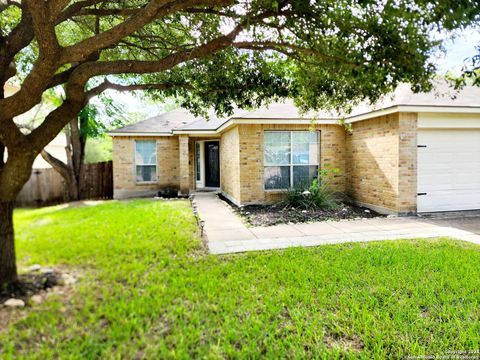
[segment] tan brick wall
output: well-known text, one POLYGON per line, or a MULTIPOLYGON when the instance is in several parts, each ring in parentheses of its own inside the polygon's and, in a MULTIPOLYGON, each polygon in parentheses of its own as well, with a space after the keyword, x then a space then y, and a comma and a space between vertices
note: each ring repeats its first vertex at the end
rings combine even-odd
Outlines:
POLYGON ((239 136, 239 127, 235 127, 222 134, 220 144, 220 180, 222 191, 232 201, 238 204, 240 201, 240 165, 239 136))
POLYGON ((179 143, 179 152, 177 153, 177 157, 179 160, 180 192, 183 194, 187 194, 189 193, 191 177, 190 161, 192 155, 190 150, 189 139, 188 135, 180 135, 178 139, 179 143))
POLYGON ((264 148, 264 131, 275 130, 318 130, 321 132, 320 141, 320 165, 328 164, 339 169, 341 173, 332 184, 335 190, 341 192, 345 192, 345 132, 342 126, 336 125, 284 125, 278 124, 274 125, 261 124, 257 125, 239 125, 240 149, 240 200, 242 204, 253 203, 268 203, 280 200, 285 194, 281 191, 264 191, 264 171, 263 166, 264 148))
POLYGON ((347 151, 347 162, 348 184, 347 193, 355 200, 362 203, 392 210, 396 209, 398 190, 398 113, 358 122, 352 123, 352 134, 347 135, 346 147, 347 151))
POLYGON ((196 169, 195 162, 195 139, 193 138, 189 138, 189 145, 188 143, 189 149, 189 154, 188 158, 189 164, 188 163, 189 169, 189 187, 190 191, 192 191, 196 188, 196 184, 195 167, 196 169))
POLYGON ((397 211, 400 213, 416 213, 417 209, 417 123, 417 113, 400 113, 399 116, 399 195, 397 207, 397 211))
POLYGON ((156 193, 159 189, 167 187, 179 187, 179 150, 177 137, 141 137, 137 138, 131 137, 113 137, 113 166, 114 198, 120 198, 151 195, 156 193), (146 184, 136 183, 135 168, 135 147, 134 143, 135 139, 144 140, 156 140, 157 144, 157 167, 158 183, 146 184))
POLYGON ((416 114, 402 114, 396 113, 358 122, 352 123, 352 134, 347 135, 346 147, 347 155, 347 194, 358 202, 368 205, 377 210, 385 212, 414 212, 416 207, 416 114))

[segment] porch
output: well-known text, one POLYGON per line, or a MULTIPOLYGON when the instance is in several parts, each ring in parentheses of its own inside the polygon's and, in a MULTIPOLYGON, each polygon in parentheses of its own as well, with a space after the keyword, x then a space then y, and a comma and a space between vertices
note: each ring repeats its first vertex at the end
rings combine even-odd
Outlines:
POLYGON ((180 176, 179 189, 181 194, 187 194, 197 190, 219 190, 221 186, 220 175, 220 137, 208 136, 203 136, 191 137, 187 135, 179 135, 179 172, 180 176))

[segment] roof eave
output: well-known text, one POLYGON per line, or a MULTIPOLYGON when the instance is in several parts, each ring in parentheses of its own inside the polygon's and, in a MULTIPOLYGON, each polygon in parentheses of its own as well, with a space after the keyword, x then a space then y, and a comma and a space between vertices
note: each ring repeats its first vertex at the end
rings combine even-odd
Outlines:
POLYGON ((382 116, 398 112, 417 112, 415 113, 423 112, 442 113, 440 112, 457 113, 480 113, 480 106, 463 106, 429 105, 403 105, 399 104, 384 108, 348 117, 346 117, 346 122, 351 123, 360 121, 380 116, 382 116))
POLYGON ((185 134, 187 135, 191 134, 200 135, 215 135, 219 133, 215 130, 211 130, 193 129, 181 129, 179 130, 173 130, 173 135, 181 135, 185 134))
POLYGON ((232 118, 217 128, 216 132, 221 132, 226 130, 234 125, 247 124, 309 124, 339 124, 337 119, 298 119, 273 118, 269 119, 261 118, 232 118))
POLYGON ((108 136, 115 137, 129 137, 133 136, 142 137, 147 137, 168 136, 173 136, 172 132, 124 132, 112 131, 107 133, 108 136))

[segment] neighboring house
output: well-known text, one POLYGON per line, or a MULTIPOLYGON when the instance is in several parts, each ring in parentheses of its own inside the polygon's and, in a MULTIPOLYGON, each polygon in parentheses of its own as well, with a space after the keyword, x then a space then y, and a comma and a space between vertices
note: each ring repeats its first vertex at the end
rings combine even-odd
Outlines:
POLYGON ((195 117, 183 110, 176 110, 111 132, 113 146, 114 198, 152 195, 162 188, 174 187, 184 194, 201 189, 218 189, 235 204, 269 203, 282 198, 286 188, 316 176, 318 167, 329 164, 341 170, 341 175, 334 179, 333 188, 348 195, 358 203, 383 213, 409 213, 439 211, 480 209, 480 88, 468 87, 456 93, 445 85, 438 85, 433 93, 413 94, 407 86, 400 86, 395 93, 372 107, 360 106, 343 119, 352 127, 350 132, 340 122, 342 115, 327 113, 301 115, 291 102, 279 103, 253 111, 238 111, 231 117, 220 119, 213 117, 208 121, 195 117))
MULTIPOLYGON (((66 163, 67 159, 65 148, 67 144, 66 137, 64 133, 59 133, 45 148, 45 150, 58 159, 66 163)), ((37 106, 26 113, 15 119, 17 123, 28 123, 35 115, 37 111, 37 106)), ((34 169, 51 168, 51 164, 47 163, 40 155, 35 158, 32 168, 34 169)), ((11 96, 21 88, 13 84, 6 83, 4 87, 5 97, 11 96)), ((7 155, 5 153, 5 158, 7 155)))

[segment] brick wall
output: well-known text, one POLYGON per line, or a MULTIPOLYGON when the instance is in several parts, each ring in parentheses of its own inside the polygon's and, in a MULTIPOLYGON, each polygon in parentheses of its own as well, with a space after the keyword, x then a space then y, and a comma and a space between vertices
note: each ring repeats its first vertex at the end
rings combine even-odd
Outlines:
POLYGON ((281 191, 264 191, 264 171, 263 167, 264 147, 264 141, 263 137, 264 131, 275 130, 318 130, 321 132, 320 141, 320 164, 329 164, 334 167, 339 168, 341 173, 332 184, 335 190, 341 192, 345 192, 345 132, 342 126, 334 125, 284 125, 278 124, 272 125, 261 124, 257 125, 239 125, 240 151, 240 200, 243 204, 252 203, 270 203, 280 200, 285 194, 281 191))
POLYGON ((223 193, 232 201, 238 204, 240 200, 240 165, 239 161, 240 157, 239 144, 239 127, 235 127, 222 134, 220 144, 220 181, 223 193))
POLYGON ((416 114, 397 113, 352 123, 352 133, 347 135, 346 139, 347 165, 347 194, 360 203, 364 204, 382 212, 414 212, 416 207, 416 114))
POLYGON ((188 171, 189 180, 188 185, 189 183, 189 190, 192 191, 197 188, 196 187, 196 176, 195 169, 196 171, 195 156, 195 145, 196 139, 194 138, 189 138, 189 142, 188 147, 189 148, 188 161, 189 173, 188 171))
POLYGON ((135 147, 134 142, 136 138, 132 137, 113 137, 113 168, 114 198, 122 198, 153 195, 161 188, 170 187, 179 188, 179 143, 177 137, 145 137, 137 138, 140 140, 156 140, 157 144, 157 168, 158 182, 153 184, 146 184, 136 183, 135 168, 135 147))
POLYGON ((399 194, 397 208, 398 213, 416 213, 417 209, 417 123, 417 113, 399 113, 399 194))
POLYGON ((180 181, 179 179, 180 192, 183 194, 188 194, 191 184, 191 161, 192 151, 188 135, 180 135, 178 139, 179 145, 179 150, 176 155, 176 156, 179 161, 179 173, 180 181))

